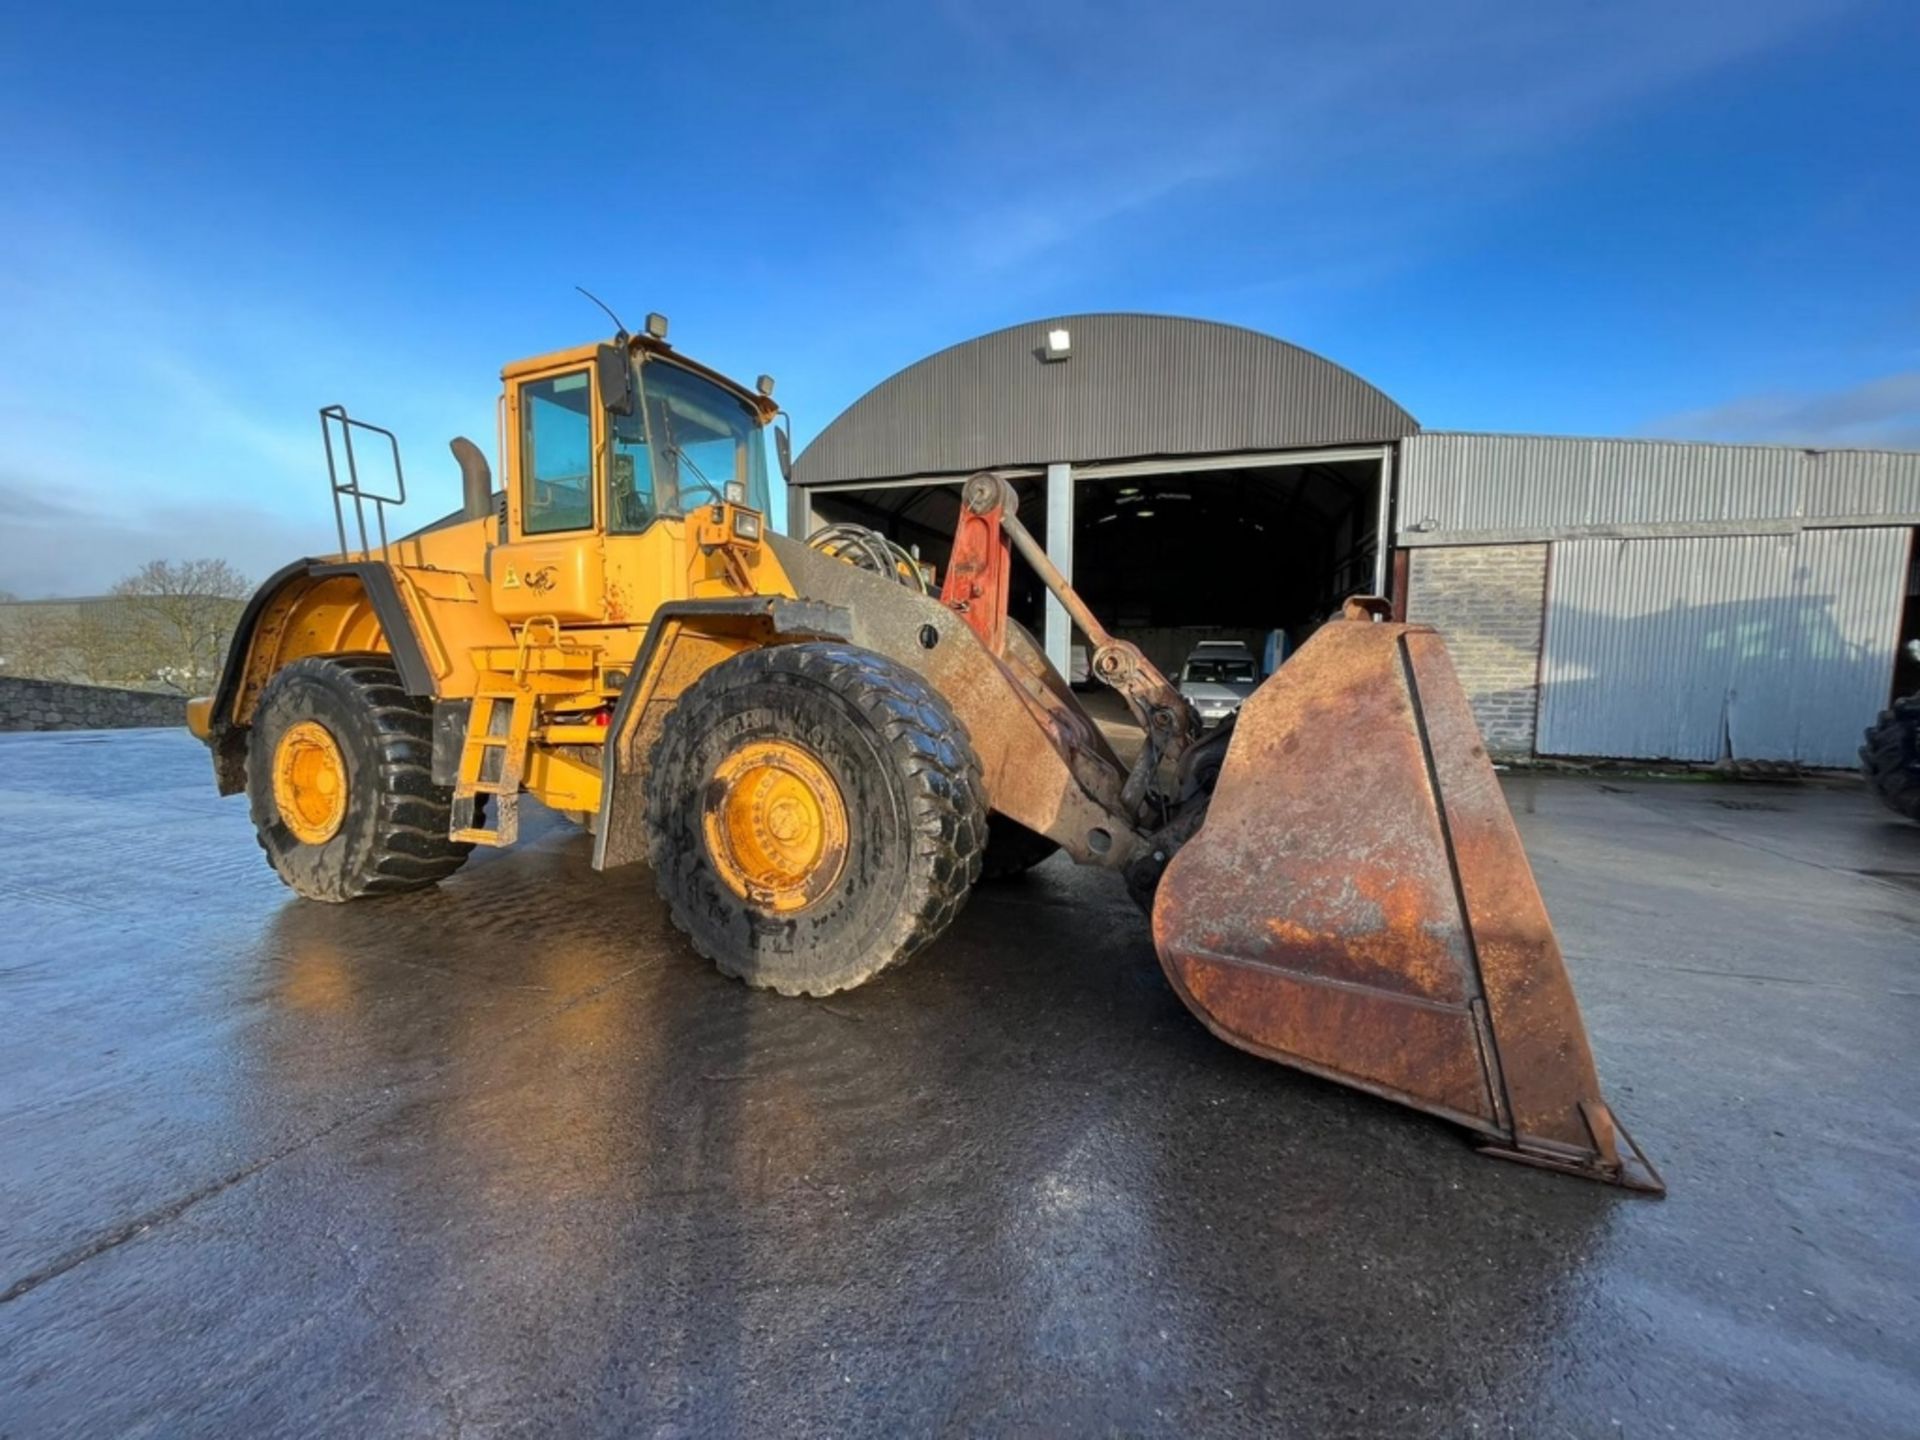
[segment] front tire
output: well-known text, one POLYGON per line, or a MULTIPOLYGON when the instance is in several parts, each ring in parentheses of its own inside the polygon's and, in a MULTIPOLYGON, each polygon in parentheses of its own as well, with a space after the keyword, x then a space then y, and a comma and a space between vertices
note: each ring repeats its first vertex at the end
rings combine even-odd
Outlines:
POLYGON ((269 681, 252 722, 247 749, 247 793, 259 843, 281 880, 305 899, 336 902, 433 886, 459 868, 473 847, 448 839, 452 791, 431 781, 431 710, 425 702, 408 695, 387 656, 305 658, 281 669, 269 681))
POLYGON ((653 748, 647 779, 647 819, 651 867, 674 924, 725 974, 781 994, 823 996, 857 986, 928 945, 953 922, 979 873, 987 829, 979 762, 951 708, 918 674, 879 655, 843 643, 807 642, 748 651, 710 669, 678 699, 653 748))
POLYGON ((1865 734, 1866 742, 1860 750, 1862 773, 1870 788, 1888 808, 1908 819, 1920 822, 1920 694, 1896 701, 1865 734))

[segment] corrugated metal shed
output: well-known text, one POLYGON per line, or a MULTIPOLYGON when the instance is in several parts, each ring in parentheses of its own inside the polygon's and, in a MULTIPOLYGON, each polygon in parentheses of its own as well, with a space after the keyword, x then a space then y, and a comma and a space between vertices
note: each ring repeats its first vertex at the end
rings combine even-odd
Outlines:
POLYGON ((1702 761, 1732 758, 1796 761, 1815 766, 1851 766, 1864 725, 1887 702, 1911 533, 1897 528, 1813 529, 1785 535, 1573 540, 1552 546, 1536 749, 1541 754, 1702 761))
POLYGON ((1680 528, 1696 533, 1762 533, 1791 530, 1802 524, 1920 524, 1920 453, 1855 450, 1810 450, 1791 447, 1427 432, 1407 438, 1401 447, 1397 540, 1402 545, 1544 540, 1591 534, 1654 535, 1680 528))
POLYGON ((830 424, 795 461, 796 484, 960 474, 987 467, 1308 448, 1395 440, 1416 430, 1415 420, 1377 388, 1314 353, 1252 330, 1194 319, 1136 314, 1086 314, 1019 325, 964 342, 918 362, 875 387, 830 424), (1043 356, 1051 329, 1070 332, 1070 358, 1049 363, 1043 356))

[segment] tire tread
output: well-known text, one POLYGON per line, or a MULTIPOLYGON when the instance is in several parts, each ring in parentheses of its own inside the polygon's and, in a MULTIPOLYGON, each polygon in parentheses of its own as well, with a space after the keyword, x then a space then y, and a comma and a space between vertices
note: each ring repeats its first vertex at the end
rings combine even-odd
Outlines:
POLYGON ((911 855, 905 900, 885 933, 869 949, 872 964, 830 983, 796 974, 749 974, 738 958, 705 939, 691 912, 692 868, 706 862, 673 846, 675 786, 651 782, 647 788, 647 822, 656 883, 675 927, 687 935, 697 951, 731 977, 786 995, 824 996, 855 987, 924 949, 956 919, 980 873, 986 838, 985 788, 980 763, 950 707, 919 674, 871 651, 836 642, 805 642, 751 650, 705 672, 680 699, 655 742, 648 771, 652 778, 673 774, 684 761, 692 738, 690 725, 675 725, 673 716, 697 714, 730 690, 763 683, 809 682, 836 695, 864 717, 907 785, 911 855))
POLYGON ((1908 819, 1920 822, 1920 693, 1895 701, 1865 733, 1865 742, 1859 751, 1862 773, 1870 788, 1889 809, 1908 819))
POLYGON ((474 846, 448 838, 452 792, 431 780, 432 726, 430 703, 407 694, 391 661, 380 655, 309 656, 277 671, 261 700, 262 711, 271 703, 276 688, 308 681, 357 706, 373 732, 372 753, 363 755, 362 773, 377 776, 380 784, 372 845, 351 872, 333 877, 322 894, 308 880, 295 875, 259 816, 260 800, 256 800, 256 838, 271 865, 289 885, 311 898, 340 901, 422 888, 439 883, 464 865, 474 846))

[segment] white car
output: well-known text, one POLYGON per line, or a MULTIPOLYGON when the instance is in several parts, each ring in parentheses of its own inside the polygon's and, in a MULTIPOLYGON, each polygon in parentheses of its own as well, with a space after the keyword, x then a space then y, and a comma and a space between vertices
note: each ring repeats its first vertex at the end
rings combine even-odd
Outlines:
POLYGON ((1246 645, 1237 641, 1203 641, 1195 646, 1182 667, 1178 685, 1180 693, 1197 711, 1204 725, 1212 727, 1234 715, 1259 682, 1259 673, 1253 655, 1246 645))

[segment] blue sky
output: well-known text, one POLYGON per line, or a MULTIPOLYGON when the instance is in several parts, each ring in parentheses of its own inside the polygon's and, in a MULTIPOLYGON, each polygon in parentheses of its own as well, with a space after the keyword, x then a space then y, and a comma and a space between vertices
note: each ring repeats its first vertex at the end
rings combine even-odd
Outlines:
POLYGON ((1829 0, 1567 0, 1247 5, 1094 3, 780 6, 95 4, 5 7, 0 42, 0 587, 29 595, 96 591, 148 557, 221 554, 256 576, 331 534, 314 410, 333 400, 400 430, 422 519, 456 503, 445 438, 464 431, 491 449, 499 364, 600 335, 605 323, 571 288, 584 283, 629 318, 664 310, 682 349, 743 377, 774 372, 802 443, 873 383, 934 349, 1009 323, 1098 308, 1184 313, 1260 328, 1322 352, 1382 386, 1429 427, 1920 446, 1920 5, 1829 0))

